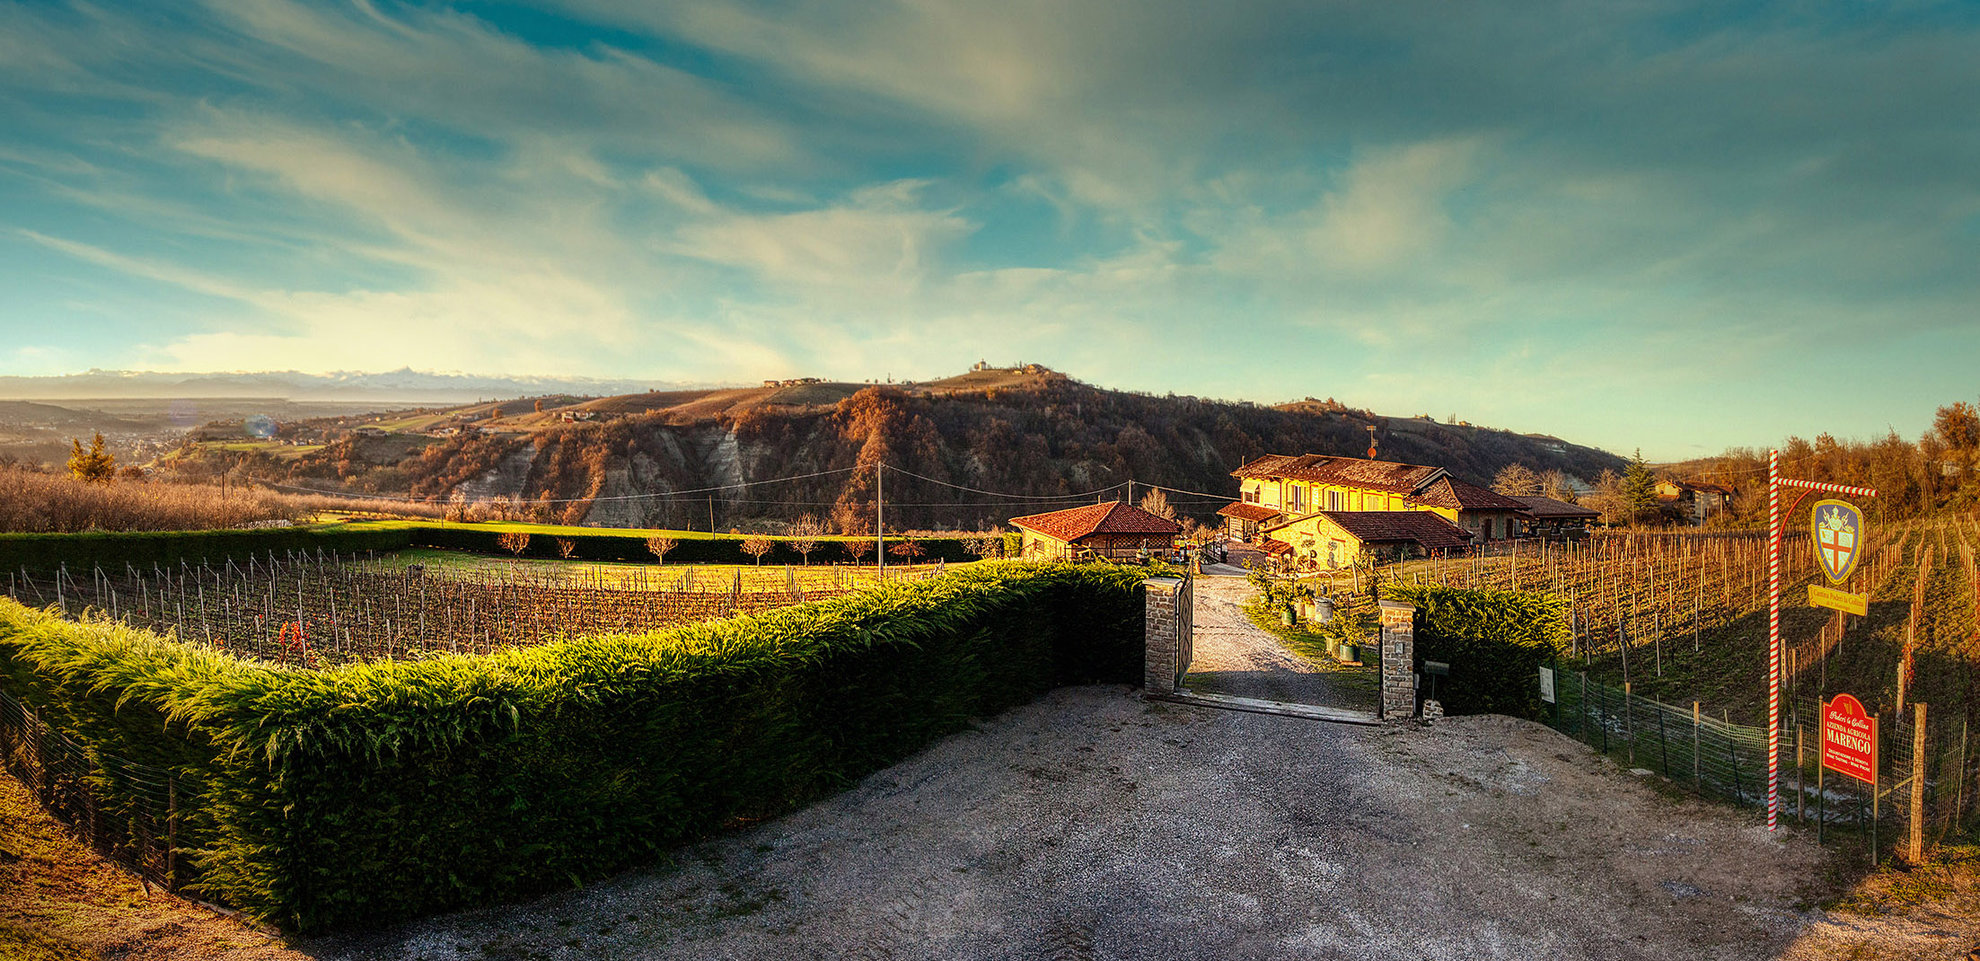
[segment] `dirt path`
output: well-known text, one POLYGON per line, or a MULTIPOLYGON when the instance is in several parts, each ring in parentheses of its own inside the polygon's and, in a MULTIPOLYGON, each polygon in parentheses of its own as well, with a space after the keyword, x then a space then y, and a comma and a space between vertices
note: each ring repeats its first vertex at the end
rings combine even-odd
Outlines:
POLYGON ((1365 728, 1147 702, 1122 687, 1061 689, 875 775, 850 792, 762 827, 683 851, 676 865, 530 904, 485 910, 304 946, 317 958, 972 959, 1396 958, 1757 959, 1776 957, 1804 926, 1804 905, 1824 893, 1825 856, 1807 841, 1770 838, 1749 814, 1669 796, 1541 726, 1495 717, 1448 719, 1433 726, 1365 728))
POLYGON ((1255 627, 1241 608, 1257 591, 1244 577, 1205 575, 1196 577, 1194 656, 1184 685, 1192 691, 1343 708, 1373 712, 1375 695, 1342 686, 1285 648, 1275 637, 1255 627))

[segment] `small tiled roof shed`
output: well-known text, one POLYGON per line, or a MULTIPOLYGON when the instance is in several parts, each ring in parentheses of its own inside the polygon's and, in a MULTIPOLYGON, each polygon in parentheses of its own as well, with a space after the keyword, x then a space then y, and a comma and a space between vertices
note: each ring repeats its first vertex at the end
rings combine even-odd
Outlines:
POLYGON ((1115 501, 1013 518, 1009 522, 1023 534, 1023 557, 1049 558, 1064 557, 1085 551, 1104 557, 1132 557, 1146 550, 1165 550, 1182 530, 1176 522, 1121 501, 1115 501))

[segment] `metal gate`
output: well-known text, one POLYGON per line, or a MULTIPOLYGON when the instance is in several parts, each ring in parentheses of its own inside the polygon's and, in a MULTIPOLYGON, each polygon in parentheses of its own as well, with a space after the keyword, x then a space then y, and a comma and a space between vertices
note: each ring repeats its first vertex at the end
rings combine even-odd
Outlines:
POLYGON ((1180 689, 1191 664, 1193 652, 1194 597, 1195 575, 1186 568, 1181 575, 1183 581, 1176 594, 1176 619, 1177 652, 1175 686, 1180 689))

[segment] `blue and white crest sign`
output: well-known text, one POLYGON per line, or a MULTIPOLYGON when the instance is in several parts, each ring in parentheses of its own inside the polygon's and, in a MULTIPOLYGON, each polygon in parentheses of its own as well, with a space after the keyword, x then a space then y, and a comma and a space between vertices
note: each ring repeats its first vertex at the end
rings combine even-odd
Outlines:
POLYGON ((1842 584, 1854 570, 1861 553, 1860 546, 1863 540, 1863 518, 1860 510, 1852 504, 1837 500, 1822 500, 1813 505, 1812 530, 1816 555, 1824 574, 1831 583, 1842 584))

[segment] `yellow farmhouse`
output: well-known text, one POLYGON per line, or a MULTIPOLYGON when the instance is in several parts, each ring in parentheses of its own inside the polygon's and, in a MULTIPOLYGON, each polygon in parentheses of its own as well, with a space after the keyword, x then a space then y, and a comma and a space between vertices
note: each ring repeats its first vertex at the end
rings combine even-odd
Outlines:
POLYGON ((1350 566, 1365 552, 1386 560, 1466 549, 1471 545, 1471 535, 1435 512, 1424 510, 1402 511, 1325 511, 1307 514, 1265 529, 1265 537, 1286 547, 1269 553, 1282 562, 1302 570, 1332 570, 1350 566))
POLYGON ((1231 473, 1240 481, 1240 500, 1220 512, 1268 530, 1276 524, 1320 512, 1428 512, 1442 517, 1483 542, 1516 537, 1518 522, 1526 516, 1526 504, 1450 476, 1444 468, 1357 458, 1307 454, 1303 455, 1266 455, 1252 460, 1231 473))

